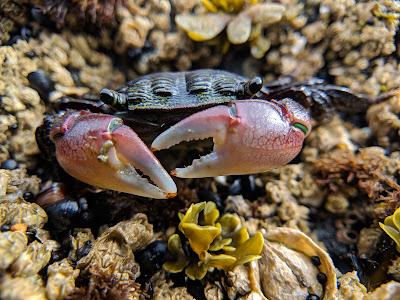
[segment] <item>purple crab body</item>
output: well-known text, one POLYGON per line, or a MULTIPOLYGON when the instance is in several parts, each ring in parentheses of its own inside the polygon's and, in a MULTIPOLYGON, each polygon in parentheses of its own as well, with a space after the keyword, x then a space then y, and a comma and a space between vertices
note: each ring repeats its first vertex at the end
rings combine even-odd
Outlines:
MULTIPOLYGON (((150 78, 145 77, 130 83, 120 91, 102 90, 102 100, 114 109, 113 114, 95 113, 87 111, 66 111, 51 125, 50 136, 55 145, 57 161, 65 171, 80 181, 102 188, 153 198, 170 198, 176 195, 177 189, 173 180, 149 148, 155 151, 167 149, 182 142, 212 138, 214 145, 212 152, 197 159, 189 166, 172 170, 171 174, 178 177, 192 178, 259 173, 287 164, 300 152, 304 140, 311 130, 311 120, 308 111, 301 105, 290 99, 274 100, 253 99, 261 87, 259 78, 248 80, 230 73, 210 70, 201 70, 209 77, 185 73, 161 73, 162 81, 169 84, 153 83, 150 78), (143 90, 137 87, 145 89, 154 86, 153 93, 158 100, 151 107, 140 101, 143 90), (159 123, 155 125, 147 119, 138 125, 137 120, 149 114, 159 123), (156 129, 161 133, 155 139, 148 133, 156 129), (168 98, 174 99, 174 104, 168 108, 168 98), (135 130, 123 123, 129 124, 136 121, 135 130), (185 107, 185 95, 186 91, 190 103, 185 107), (186 80, 187 87, 179 86, 186 80), (175 78, 178 86, 174 86, 175 78), (120 109, 125 105, 127 109, 120 109)), ((152 93, 144 95, 151 99, 152 93)))

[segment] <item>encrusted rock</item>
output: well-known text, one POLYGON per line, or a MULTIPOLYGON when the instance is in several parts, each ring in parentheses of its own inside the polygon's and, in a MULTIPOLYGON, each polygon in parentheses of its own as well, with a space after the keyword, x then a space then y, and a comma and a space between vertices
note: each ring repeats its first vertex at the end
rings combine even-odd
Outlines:
POLYGON ((46 295, 49 300, 59 300, 64 299, 68 295, 74 291, 75 285, 75 281, 79 274, 79 270, 73 269, 67 259, 63 259, 50 265, 47 269, 47 274, 48 278, 46 286, 46 295))
POLYGON ((400 112, 400 96, 395 96, 389 100, 379 104, 370 107, 370 108, 367 112, 367 116, 368 122, 373 134, 375 135, 380 145, 385 147, 389 147, 394 150, 400 150, 399 136, 400 138, 400 120, 399 116, 400 112))
POLYGON ((12 263, 11 269, 12 273, 16 276, 26 277, 37 274, 39 271, 49 263, 51 256, 51 249, 47 249, 46 244, 39 243, 38 241, 34 241, 29 244, 26 250, 22 253, 19 256, 13 264, 12 263))
POLYGON ((355 299, 368 300, 397 300, 400 293, 400 282, 391 281, 385 284, 383 284, 371 292, 367 292, 366 287, 362 284, 361 284, 357 275, 356 270, 345 274, 339 278, 340 287, 338 291, 338 299, 341 300, 355 299))
POLYGON ((212 283, 208 282, 207 283, 204 289, 204 294, 207 300, 223 300, 224 298, 223 288, 222 287, 219 282, 212 283))
POLYGON ((154 275, 152 279, 152 283, 154 291, 153 299, 158 300, 172 300, 176 299, 185 300, 195 300, 195 298, 189 294, 185 287, 173 287, 173 282, 165 280, 165 273, 162 271, 154 275))
POLYGON ((7 269, 20 255, 26 249, 28 241, 26 234, 18 231, 14 232, 9 231, 5 232, 0 232, 0 269, 3 270, 7 269))
POLYGON ((77 267, 82 270, 96 270, 96 273, 104 273, 119 280, 135 280, 140 274, 139 265, 135 262, 133 252, 144 247, 150 242, 153 237, 153 231, 152 226, 147 221, 147 217, 142 214, 137 214, 130 220, 121 222, 114 226, 104 231, 98 239, 94 243, 88 255, 79 260, 77 267))
POLYGON ((47 221, 47 216, 44 210, 38 205, 34 203, 30 203, 23 201, 2 201, 0 204, 0 225, 12 225, 21 223, 26 224, 30 227, 35 228, 42 228, 47 221))
POLYGON ((0 280, 0 295, 1 299, 8 300, 47 300, 45 294, 45 290, 42 280, 40 276, 36 274, 32 276, 26 277, 16 277, 14 278, 8 275, 3 276, 0 280))

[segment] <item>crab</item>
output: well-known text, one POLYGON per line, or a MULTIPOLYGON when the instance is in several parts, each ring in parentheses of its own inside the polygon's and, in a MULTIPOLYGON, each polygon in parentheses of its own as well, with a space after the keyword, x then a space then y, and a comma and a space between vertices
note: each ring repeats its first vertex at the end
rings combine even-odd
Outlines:
MULTIPOLYGON (((286 80, 264 85, 260 77, 247 78, 226 71, 205 69, 187 72, 168 72, 145 75, 134 80, 117 90, 105 88, 100 91, 100 100, 63 99, 64 109, 56 115, 47 118, 45 129, 55 147, 57 161, 66 172, 77 179, 92 186, 158 199, 176 197, 177 188, 171 176, 186 178, 198 178, 225 175, 240 175, 264 172, 288 163, 296 157, 311 129, 310 110, 330 107, 338 99, 350 98, 365 102, 370 100, 343 88, 325 85, 322 81, 314 80, 298 84, 286 80), (169 174, 154 154, 158 151, 168 149, 185 141, 209 139, 213 140, 213 151, 193 161, 190 166, 174 168, 169 174)), ((43 126, 36 134, 39 143, 43 126)))

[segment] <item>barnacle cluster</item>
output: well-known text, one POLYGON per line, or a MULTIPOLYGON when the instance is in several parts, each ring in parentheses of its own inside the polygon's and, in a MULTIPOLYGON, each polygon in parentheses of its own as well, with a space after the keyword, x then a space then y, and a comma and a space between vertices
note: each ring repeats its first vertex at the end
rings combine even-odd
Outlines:
POLYGON ((200 15, 183 14, 175 16, 177 25, 187 32, 188 36, 193 40, 198 41, 208 41, 216 37, 226 28, 227 40, 233 44, 242 44, 250 41, 252 55, 257 58, 262 58, 270 45, 269 41, 261 37, 261 32, 270 25, 281 20, 285 7, 278 3, 258 3, 258 1, 228 1, 209 1, 207 0, 202 2, 208 12, 200 15))
POLYGON ((348 86, 357 91, 375 95, 383 91, 389 90, 399 86, 398 75, 398 62, 392 58, 396 50, 395 44, 396 26, 399 16, 399 7, 397 1, 343 1, 339 4, 335 1, 325 0, 321 1, 308 1, 304 4, 298 1, 291 1, 285 2, 286 8, 283 19, 270 30, 263 32, 263 37, 270 42, 271 46, 265 56, 266 64, 262 66, 267 73, 266 80, 274 77, 272 73, 288 75, 300 79, 305 79, 315 75, 322 70, 332 77, 335 83, 348 86), (390 15, 390 18, 385 18, 376 13, 377 9, 390 15))
POLYGON ((269 1, 210 1, 202 1, 204 8, 195 10, 193 15, 190 10, 176 16, 176 24, 187 33, 190 38, 196 41, 211 41, 226 29, 227 40, 234 44, 249 42, 252 56, 262 61, 259 62, 247 57, 244 66, 245 72, 252 74, 264 71, 266 82, 282 74, 299 79, 306 79, 323 71, 334 79, 337 84, 348 86, 357 91, 374 95, 400 86, 398 60, 394 58, 396 54, 396 29, 399 21, 400 7, 396 1, 343 1, 339 4, 332 0, 310 1, 304 2, 292 0, 275 2, 269 1), (255 73, 254 68, 259 68, 255 73))
POLYGON ((396 299, 400 292, 400 284, 395 281, 390 281, 380 286, 372 291, 368 291, 366 287, 361 283, 359 279, 356 271, 345 273, 338 281, 340 287, 337 294, 337 299, 362 299, 366 300, 385 299, 396 299))
POLYGON ((228 270, 236 266, 259 259, 264 242, 262 235, 259 231, 250 239, 247 229, 242 225, 239 217, 234 214, 224 214, 221 218, 214 202, 203 202, 192 205, 185 214, 180 216, 179 230, 187 239, 192 250, 196 256, 193 262, 183 251, 182 242, 179 234, 175 234, 170 237, 168 241, 168 248, 176 260, 164 263, 164 270, 175 273, 185 270, 186 275, 192 279, 202 279, 210 268, 214 268, 228 270))
MULTIPOLYGON (((10 0, 5 0, 0 2, 0 45, 2 45, 9 41, 13 31, 18 31, 19 26, 26 24, 28 21, 28 10, 25 4, 29 1, 23 0, 24 1, 10 0)), ((26 30, 24 28, 25 34, 27 34, 26 30)))
POLYGON ((122 5, 124 1, 116 0, 110 0, 73 1, 71 2, 61 1, 35 0, 31 2, 42 14, 47 14, 50 18, 56 24, 59 29, 66 25, 75 28, 87 24, 93 24, 101 27, 114 25, 112 24, 116 22, 116 11, 118 6, 122 5))
POLYGON ((385 218, 384 223, 379 223, 380 227, 395 241, 397 250, 400 252, 400 208, 398 208, 393 214, 385 218))
POLYGON ((0 90, 1 97, 0 113, 0 163, 11 158, 10 152, 14 153, 13 158, 18 161, 32 164, 32 156, 39 153, 34 134, 36 127, 41 124, 45 108, 44 104, 55 101, 61 97, 68 95, 79 96, 89 92, 96 93, 104 86, 117 86, 126 80, 121 72, 113 69, 110 58, 98 51, 99 44, 94 38, 84 35, 73 34, 67 31, 61 34, 54 34, 43 31, 38 38, 27 41, 21 39, 14 45, 0 48, 0 90))
POLYGON ((34 203, 28 203, 20 198, 7 200, 4 196, 0 201, 0 225, 2 229, 0 233, 0 271, 2 275, 0 278, 0 297, 3 299, 62 299, 75 288, 75 279, 79 274, 79 270, 74 270, 68 261, 49 263, 52 258, 52 254, 60 249, 59 243, 52 239, 49 232, 43 228, 47 220, 47 216, 43 209, 34 203), (39 274, 48 265, 47 272, 48 279, 46 283, 39 274))
POLYGON ((370 108, 367 112, 367 119, 372 132, 376 138, 380 146, 391 149, 392 151, 396 151, 400 150, 400 105, 400 96, 396 96, 384 102, 370 107, 370 108))
POLYGON ((90 248, 86 256, 78 257, 77 265, 77 269, 81 270, 81 274, 90 281, 90 284, 74 290, 73 294, 74 298, 87 297, 98 297, 101 295, 106 298, 113 297, 121 297, 121 299, 138 299, 141 294, 143 294, 139 284, 135 282, 136 278, 140 275, 140 268, 135 259, 133 252, 141 248, 146 246, 153 237, 153 232, 152 225, 147 222, 147 217, 142 214, 137 214, 133 218, 119 223, 107 229, 99 235, 95 241, 89 229, 82 231, 76 233, 73 254, 77 254, 76 250, 82 249, 89 241, 90 248), (78 248, 80 243, 82 246, 78 248))
POLYGON ((94 29, 100 37, 96 40, 106 49, 110 49, 122 56, 126 56, 132 60, 132 68, 138 73, 143 74, 162 69, 169 69, 176 68, 180 70, 190 69, 193 63, 200 63, 210 67, 215 66, 221 61, 221 54, 214 50, 215 46, 198 47, 182 34, 172 29, 176 26, 171 20, 171 14, 191 11, 195 5, 199 5, 198 1, 175 1, 171 2, 167 0, 130 0, 106 1, 102 0, 92 1, 56 1, 36 0, 32 6, 47 18, 54 21, 59 28, 70 28, 82 30, 82 27, 94 29))

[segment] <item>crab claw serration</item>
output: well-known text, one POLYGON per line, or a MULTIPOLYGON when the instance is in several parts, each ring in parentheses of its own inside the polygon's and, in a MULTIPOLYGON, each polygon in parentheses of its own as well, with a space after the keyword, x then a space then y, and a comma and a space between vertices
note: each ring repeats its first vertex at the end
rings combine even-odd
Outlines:
POLYGON ((294 158, 300 151, 304 140, 311 128, 310 117, 307 111, 297 103, 289 99, 285 99, 281 101, 243 100, 232 103, 228 106, 220 105, 194 114, 176 124, 158 136, 151 145, 153 151, 169 148, 183 141, 197 140, 212 137, 214 144, 213 152, 193 161, 192 165, 184 168, 177 168, 170 173, 176 176, 185 178, 208 177, 223 175, 234 175, 264 172, 272 168, 286 164, 294 158))
POLYGON ((177 189, 175 183, 144 143, 133 130, 123 124, 121 119, 108 115, 86 112, 80 112, 66 113, 51 130, 50 137, 56 145, 56 156, 59 163, 67 173, 84 182, 99 187, 124 192, 146 197, 161 199, 175 197, 177 189), (138 173, 136 169, 149 177, 156 185, 152 184, 138 173))

